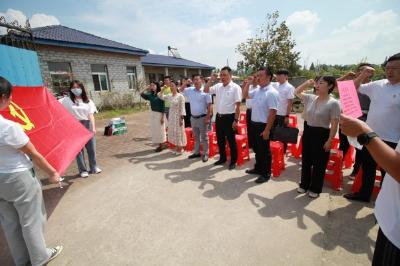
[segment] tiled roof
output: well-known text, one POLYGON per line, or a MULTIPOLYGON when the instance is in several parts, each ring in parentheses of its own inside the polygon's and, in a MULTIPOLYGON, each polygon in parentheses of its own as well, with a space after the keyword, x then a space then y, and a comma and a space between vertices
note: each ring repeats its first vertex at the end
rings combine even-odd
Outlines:
POLYGON ((193 68, 210 69, 214 69, 214 67, 196 62, 185 59, 162 55, 148 54, 142 58, 142 65, 146 66, 161 66, 180 67, 193 68))
POLYGON ((80 48, 85 49, 91 49, 114 52, 121 53, 125 53, 137 55, 142 56, 146 55, 148 51, 110 40, 100 37, 84 32, 64 26, 60 25, 52 25, 54 26, 49 26, 34 28, 32 30, 35 41, 35 43, 40 44, 44 44, 68 47, 80 48))

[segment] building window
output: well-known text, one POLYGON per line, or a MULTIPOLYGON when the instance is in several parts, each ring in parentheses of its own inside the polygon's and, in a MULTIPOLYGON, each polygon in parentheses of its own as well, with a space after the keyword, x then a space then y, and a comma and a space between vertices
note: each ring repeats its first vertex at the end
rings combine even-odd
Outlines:
POLYGON ((48 62, 48 66, 50 74, 51 82, 51 86, 55 94, 62 95, 68 92, 70 83, 72 80, 72 74, 71 67, 69 62, 48 62))
POLYGON ((154 73, 148 73, 149 81, 149 82, 153 82, 156 81, 156 74, 154 73))
POLYGON ((134 66, 128 66, 126 67, 128 82, 128 88, 132 90, 137 88, 137 78, 136 67, 134 66))
POLYGON ((108 75, 107 66, 102 64, 92 64, 91 67, 93 82, 95 91, 104 91, 109 90, 109 82, 108 75))

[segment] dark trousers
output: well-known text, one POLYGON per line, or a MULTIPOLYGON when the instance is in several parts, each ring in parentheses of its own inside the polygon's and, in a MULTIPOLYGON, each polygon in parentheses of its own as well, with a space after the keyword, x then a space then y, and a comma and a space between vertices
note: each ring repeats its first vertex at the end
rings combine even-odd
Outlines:
POLYGON ((254 168, 262 175, 266 177, 270 177, 271 173, 271 162, 272 160, 270 148, 270 140, 265 140, 261 135, 267 125, 264 123, 252 122, 253 130, 253 138, 254 144, 253 149, 255 153, 255 164, 254 168))
POLYGON ((356 152, 355 157, 355 162, 353 166, 353 169, 351 175, 356 176, 361 166, 362 160, 362 150, 356 149, 355 148, 356 152))
POLYGON ((322 190, 327 163, 329 159, 329 152, 330 151, 326 152, 323 147, 329 137, 329 129, 324 128, 320 127, 316 127, 308 126, 306 122, 303 133, 302 161, 301 180, 300 187, 306 190, 316 193, 321 193, 322 190))
MULTIPOLYGON (((286 126, 285 121, 285 116, 277 115, 276 115, 274 123, 274 127, 275 126, 283 127, 286 126)), ((286 153, 287 148, 287 144, 286 142, 282 142, 284 146, 284 153, 286 153)))
POLYGON ((191 127, 191 113, 190 104, 189 102, 185 102, 185 106, 186 116, 185 115, 184 120, 185 128, 187 127, 191 127))
POLYGON ((339 129, 339 142, 340 140, 339 151, 340 149, 343 153, 343 158, 345 157, 350 147, 350 144, 347 138, 347 136, 342 133, 340 127, 339 129))
POLYGON ((400 249, 395 246, 384 234, 381 230, 382 229, 379 229, 377 238, 375 246, 374 256, 373 257, 372 266, 396 266, 400 265, 400 249))
POLYGON ((248 108, 246 111, 246 119, 247 133, 249 145, 249 148, 253 148, 253 129, 251 119, 251 115, 252 111, 251 108, 248 108))
MULTIPOLYGON (((377 164, 371 155, 366 147, 364 146, 362 150, 362 169, 363 173, 362 178, 362 184, 360 189, 358 193, 361 198, 368 200, 370 200, 370 199, 373 189, 375 181, 376 171, 377 164)), ((397 143, 387 142, 389 141, 383 141, 392 148, 395 149, 397 145, 397 143)), ((382 181, 383 183, 383 178, 385 174, 385 170, 381 170, 382 176, 382 181)))
POLYGON ((225 148, 226 140, 228 140, 231 156, 231 164, 235 164, 237 160, 237 150, 235 138, 235 133, 232 127, 234 120, 234 114, 219 115, 217 112, 216 119, 216 129, 217 141, 219 149, 220 156, 220 160, 226 161, 226 152, 225 148))

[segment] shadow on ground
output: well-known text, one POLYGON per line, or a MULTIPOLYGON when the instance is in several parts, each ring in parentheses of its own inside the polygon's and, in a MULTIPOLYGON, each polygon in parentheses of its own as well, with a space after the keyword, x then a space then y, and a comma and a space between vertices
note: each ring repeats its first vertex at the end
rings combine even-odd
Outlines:
POLYGON ((258 213, 263 217, 279 217, 285 220, 292 219, 296 219, 298 228, 305 230, 308 229, 303 219, 306 217, 310 219, 321 228, 321 232, 311 236, 311 242, 325 250, 333 250, 339 246, 354 254, 367 254, 371 261, 375 242, 368 236, 369 232, 375 224, 373 213, 361 218, 357 218, 358 212, 366 205, 361 203, 350 203, 343 207, 334 209, 333 211, 327 211, 325 215, 321 215, 315 212, 308 210, 307 206, 311 203, 312 199, 305 195, 299 195, 295 189, 281 193, 273 198, 268 198, 258 195, 250 193, 248 196, 251 203, 258 209, 258 213))

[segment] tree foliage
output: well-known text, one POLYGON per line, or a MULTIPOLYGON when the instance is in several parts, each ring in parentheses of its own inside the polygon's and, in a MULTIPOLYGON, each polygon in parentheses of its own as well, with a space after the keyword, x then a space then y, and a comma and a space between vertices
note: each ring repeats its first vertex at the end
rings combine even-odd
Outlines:
POLYGON ((243 55, 244 59, 238 62, 237 68, 244 74, 247 74, 256 70, 260 67, 268 65, 275 70, 282 68, 288 69, 292 75, 299 73, 300 67, 297 63, 300 57, 300 53, 295 51, 294 48, 296 44, 292 38, 290 29, 287 26, 285 20, 278 25, 279 12, 277 11, 266 15, 266 21, 259 30, 254 38, 250 38, 245 42, 239 44, 236 50, 243 55))
MULTIPOLYGON (((298 75, 311 79, 315 78, 316 76, 327 75, 331 75, 336 77, 340 77, 351 71, 355 73, 359 64, 339 65, 316 64, 312 63, 308 70, 300 70, 298 75)), ((377 80, 385 78, 385 74, 384 70, 380 65, 372 64, 375 70, 375 73, 372 80, 377 80)), ((364 60, 358 63, 365 63, 366 61, 364 60)))

